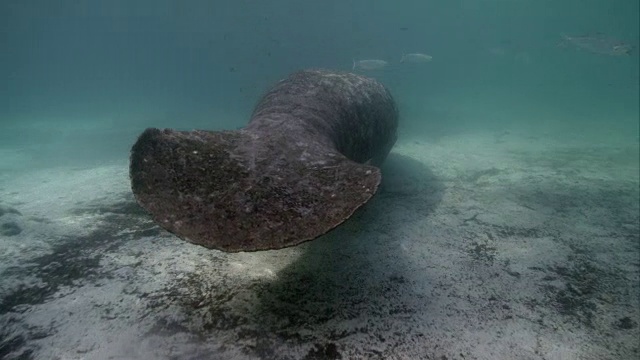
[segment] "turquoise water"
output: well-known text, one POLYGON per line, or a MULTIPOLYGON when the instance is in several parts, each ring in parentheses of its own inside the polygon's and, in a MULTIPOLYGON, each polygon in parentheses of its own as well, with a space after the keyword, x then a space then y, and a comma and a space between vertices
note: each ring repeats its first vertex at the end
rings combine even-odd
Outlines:
POLYGON ((2 37, 0 117, 2 146, 27 146, 34 157, 47 156, 33 147, 39 144, 47 154, 54 154, 53 163, 73 157, 79 148, 91 154, 80 161, 124 157, 137 132, 148 126, 215 129, 240 127, 247 121, 255 100, 275 81, 296 70, 311 66, 350 71, 353 59, 380 59, 390 62, 386 69, 364 72, 383 81, 396 96, 404 116, 402 127, 413 133, 420 129, 426 136, 454 131, 512 128, 565 132, 580 128, 605 137, 638 132, 638 3, 634 1, 509 1, 505 0, 431 1, 322 1, 220 2, 163 0, 159 1, 65 1, 58 3, 43 1, 2 1, 2 37), (629 56, 608 56, 557 46, 563 33, 574 35, 602 33, 636 47, 629 56), (431 54, 433 61, 425 64, 399 64, 402 52, 431 54), (56 147, 61 142, 70 148, 56 147))
POLYGON ((640 3, 636 0, 325 0, 321 1, 89 0, 0 0, 0 359, 528 359, 637 359, 640 316, 639 128, 640 124, 640 3), (222 130, 243 128, 260 96, 279 79, 303 68, 324 68, 373 76, 388 87, 400 108, 399 139, 382 168, 382 183, 376 195, 344 223, 326 235, 301 245, 275 251, 227 253, 188 244, 158 227, 133 199, 128 168, 129 150, 145 127, 222 130), (382 60, 386 65, 376 69, 353 68, 359 60, 382 60), (404 53, 428 54, 429 62, 400 62, 404 53))

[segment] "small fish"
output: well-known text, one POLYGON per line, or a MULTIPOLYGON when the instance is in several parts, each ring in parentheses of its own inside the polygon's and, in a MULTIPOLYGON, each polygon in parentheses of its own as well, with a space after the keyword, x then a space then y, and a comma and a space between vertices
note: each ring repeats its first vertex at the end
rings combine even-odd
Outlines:
POLYGON ((597 32, 595 35, 571 36, 564 34, 561 35, 562 39, 558 45, 560 47, 566 47, 570 45, 574 46, 575 48, 585 50, 593 53, 605 55, 616 56, 629 55, 633 48, 634 47, 621 41, 597 32))
POLYGON ((356 61, 354 58, 353 63, 352 71, 353 70, 375 70, 383 68, 387 66, 389 63, 383 60, 372 59, 366 60, 360 60, 356 61))
POLYGON ((405 63, 403 62, 412 63, 423 63, 428 62, 432 60, 432 56, 420 53, 411 53, 407 54, 403 54, 401 58, 400 63, 405 63))

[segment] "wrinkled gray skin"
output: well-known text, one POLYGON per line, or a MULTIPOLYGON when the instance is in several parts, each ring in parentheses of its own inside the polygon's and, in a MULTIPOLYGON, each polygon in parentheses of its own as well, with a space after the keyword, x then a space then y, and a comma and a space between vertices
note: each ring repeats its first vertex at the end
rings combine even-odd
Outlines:
POLYGON ((296 72, 275 85, 259 102, 248 125, 243 129, 235 131, 181 131, 149 128, 141 134, 131 151, 130 174, 133 192, 140 205, 149 211, 159 225, 187 241, 210 248, 231 252, 276 249, 295 245, 320 236, 344 221, 376 192, 381 176, 378 166, 383 162, 395 142, 399 113, 389 92, 375 80, 354 74, 317 70, 296 72))

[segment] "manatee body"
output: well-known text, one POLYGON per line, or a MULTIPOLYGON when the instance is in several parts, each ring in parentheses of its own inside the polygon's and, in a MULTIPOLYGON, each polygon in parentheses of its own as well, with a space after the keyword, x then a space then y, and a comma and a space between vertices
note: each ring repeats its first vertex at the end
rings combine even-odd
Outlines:
POLYGON ((398 110, 391 95, 383 85, 372 79, 354 74, 320 70, 305 70, 293 74, 276 84, 258 103, 247 126, 236 131, 183 131, 149 128, 141 134, 131 150, 130 171, 132 190, 139 204, 148 211, 160 226, 189 242, 211 248, 230 252, 275 249, 291 246, 316 238, 342 223, 373 196, 381 180, 380 165, 396 141, 398 110))

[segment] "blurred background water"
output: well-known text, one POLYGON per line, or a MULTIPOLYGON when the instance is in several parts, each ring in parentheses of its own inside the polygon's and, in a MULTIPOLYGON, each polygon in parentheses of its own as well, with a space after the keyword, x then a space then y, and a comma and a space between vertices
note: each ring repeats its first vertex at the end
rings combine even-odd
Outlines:
POLYGON ((622 0, 334 0, 312 1, 280 0, 265 1, 145 0, 2 0, 0 4, 0 138, 1 169, 64 164, 88 164, 126 158, 131 144, 145 127, 231 129, 244 126, 258 97, 274 82, 295 70, 312 67, 351 71, 353 59, 381 59, 389 62, 388 67, 365 73, 383 81, 396 97, 402 112, 401 140, 414 136, 435 138, 456 132, 522 130, 536 136, 569 136, 579 133, 593 141, 637 142, 639 109, 638 71, 639 1, 622 0), (609 56, 558 45, 562 34, 580 35, 601 33, 634 46, 629 56, 609 56), (402 53, 428 53, 434 60, 423 64, 400 64, 402 53))
POLYGON ((639 317, 638 177, 640 0, 0 0, 0 358, 25 359, 187 358, 283 358, 363 358, 411 358, 636 359, 639 317), (134 202, 127 179, 126 157, 137 136, 147 127, 235 129, 246 125, 256 101, 273 83, 296 70, 312 67, 356 72, 375 77, 387 85, 399 104, 401 119, 396 152, 385 165, 383 187, 367 207, 326 237, 298 247, 270 252, 227 254, 190 245, 161 232, 134 202), (352 69, 356 60, 385 60, 388 65, 374 70, 352 69), (400 62, 403 52, 431 55, 431 61, 416 63, 400 62))

